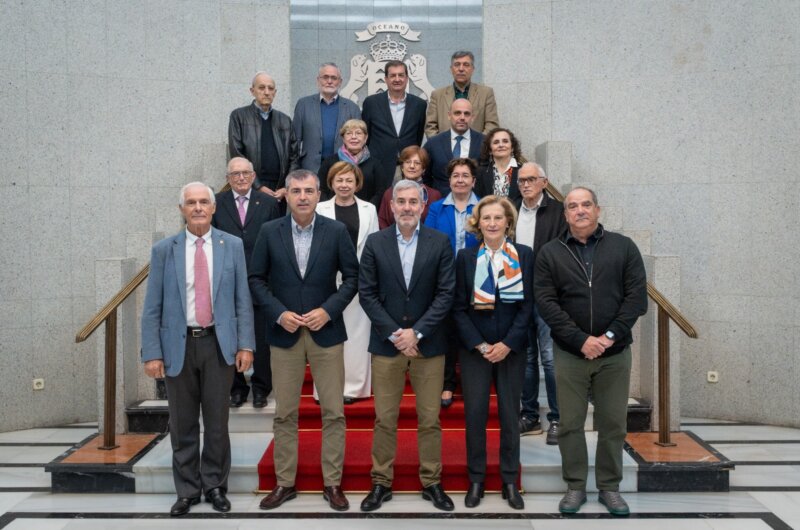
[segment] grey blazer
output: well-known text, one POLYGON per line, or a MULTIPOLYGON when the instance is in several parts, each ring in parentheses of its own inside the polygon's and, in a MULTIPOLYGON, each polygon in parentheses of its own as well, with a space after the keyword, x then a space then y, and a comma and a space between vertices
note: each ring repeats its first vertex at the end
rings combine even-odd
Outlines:
MULTIPOLYGON (((294 134, 300 145, 299 154, 299 167, 318 173, 322 159, 321 152, 323 141, 320 104, 320 94, 313 94, 299 99, 295 107, 292 125, 294 134)), ((344 123, 350 119, 361 119, 361 113, 359 108, 352 100, 339 96, 338 101, 339 108, 334 143, 334 154, 342 145, 342 138, 338 133, 344 123)))

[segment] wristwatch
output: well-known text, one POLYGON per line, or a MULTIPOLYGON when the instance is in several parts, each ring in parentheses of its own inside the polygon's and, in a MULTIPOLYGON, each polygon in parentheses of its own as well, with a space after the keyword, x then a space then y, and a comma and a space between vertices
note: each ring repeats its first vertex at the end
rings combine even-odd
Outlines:
POLYGON ((477 349, 481 354, 485 354, 488 351, 489 347, 486 343, 481 343, 477 348, 477 349))
POLYGON ((605 332, 605 337, 612 341, 616 340, 615 339, 615 334, 611 331, 609 330, 605 332))
POLYGON ((423 339, 423 334, 417 330, 413 330, 418 341, 423 339))

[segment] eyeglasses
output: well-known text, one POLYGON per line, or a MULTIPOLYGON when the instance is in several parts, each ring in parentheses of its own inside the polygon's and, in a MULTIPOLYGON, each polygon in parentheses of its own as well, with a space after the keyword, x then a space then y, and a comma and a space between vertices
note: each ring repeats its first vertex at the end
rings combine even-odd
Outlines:
POLYGON ((326 82, 335 81, 339 80, 340 78, 339 76, 331 75, 322 75, 317 78, 326 82))
POLYGON ((226 174, 228 175, 226 176, 235 178, 248 177, 254 173, 253 171, 233 171, 235 172, 230 172, 226 174))
POLYGON ((533 177, 519 178, 518 180, 518 184, 519 186, 530 185, 534 184, 537 180, 541 179, 543 180, 547 178, 545 177, 537 176, 539 177, 533 177))

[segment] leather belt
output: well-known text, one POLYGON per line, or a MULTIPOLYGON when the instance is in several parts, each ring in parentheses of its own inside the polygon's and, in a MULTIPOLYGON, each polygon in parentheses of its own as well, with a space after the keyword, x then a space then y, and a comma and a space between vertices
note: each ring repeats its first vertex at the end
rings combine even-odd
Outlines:
POLYGON ((209 335, 213 335, 215 333, 214 326, 210 326, 205 328, 199 327, 187 327, 187 332, 191 337, 196 338, 204 337, 209 335))

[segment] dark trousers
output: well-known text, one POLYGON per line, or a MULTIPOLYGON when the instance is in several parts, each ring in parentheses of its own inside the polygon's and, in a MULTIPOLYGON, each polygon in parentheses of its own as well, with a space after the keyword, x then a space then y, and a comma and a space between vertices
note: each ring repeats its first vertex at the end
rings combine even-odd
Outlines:
POLYGON ((231 462, 231 453, 228 426, 229 409, 228 396, 235 368, 226 364, 219 348, 214 334, 198 338, 187 337, 184 364, 181 372, 175 377, 165 377, 168 402, 170 436, 173 453, 172 463, 175 486, 178 497, 192 498, 217 487, 227 492, 227 483, 231 462), (199 415, 202 409, 204 427, 202 458, 200 452, 200 436, 199 415))
MULTIPOLYGON (((253 389, 253 394, 260 394, 269 395, 272 391, 272 375, 270 363, 270 349, 266 339, 266 317, 263 311, 258 306, 254 306, 254 325, 256 341, 256 350, 254 353, 253 372, 251 376, 251 382, 253 389)), ((239 393, 246 398, 250 390, 243 372, 235 372, 232 386, 230 391, 231 395, 239 393)))
POLYGON ((518 421, 520 398, 524 375, 525 357, 524 353, 512 352, 500 363, 491 363, 483 358, 479 352, 473 349, 469 352, 465 351, 460 355, 462 388, 465 405, 467 463, 470 482, 484 483, 486 467, 486 426, 488 418, 491 383, 494 381, 497 393, 498 407, 501 431, 500 436, 500 474, 504 484, 517 483, 520 463, 520 438, 518 421))
MULTIPOLYGON (((458 377, 456 367, 462 346, 459 340, 454 340, 450 342, 449 347, 445 354, 444 382, 443 387, 443 391, 448 391, 455 392, 458 385, 458 377)), ((457 337, 457 330, 453 318, 448 318, 444 325, 447 325, 452 337, 457 337)))

